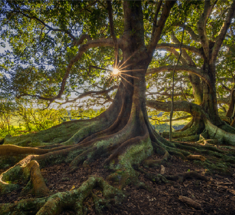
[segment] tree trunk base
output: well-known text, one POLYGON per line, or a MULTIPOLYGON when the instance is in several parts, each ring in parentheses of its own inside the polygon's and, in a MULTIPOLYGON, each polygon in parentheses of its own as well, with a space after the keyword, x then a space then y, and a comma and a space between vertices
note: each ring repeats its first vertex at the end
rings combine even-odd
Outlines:
MULTIPOLYGON (((84 209, 83 200, 89 196, 93 199, 97 214, 101 213, 100 206, 104 205, 108 207, 110 203, 115 204, 123 199, 122 189, 128 184, 132 183, 136 186, 144 188, 148 190, 148 187, 138 180, 139 173, 145 171, 139 166, 142 165, 147 168, 153 166, 157 166, 166 162, 173 155, 185 160, 204 156, 205 159, 194 159, 195 162, 212 171, 221 171, 225 174, 231 174, 230 170, 234 163, 235 151, 228 151, 216 148, 210 144, 202 145, 198 143, 191 144, 180 142, 169 142, 156 133, 145 117, 140 113, 140 115, 133 114, 130 118, 128 122, 121 127, 116 127, 120 121, 115 122, 107 128, 100 129, 99 123, 95 120, 91 121, 87 128, 83 127, 79 130, 74 132, 72 136, 64 142, 57 144, 53 141, 53 143, 37 147, 21 147, 19 144, 13 145, 4 144, 0 146, 0 156, 5 158, 11 156, 15 156, 19 159, 24 158, 0 175, 0 194, 5 194, 13 191, 19 189, 18 182, 22 181, 27 184, 21 193, 32 192, 36 196, 45 197, 39 198, 22 200, 16 203, 0 204, 0 214, 23 214, 30 209, 35 214, 59 214, 64 208, 69 207, 73 208, 79 214, 84 214, 86 209, 84 209), (61 163, 70 163, 69 172, 76 171, 80 165, 87 167, 99 157, 105 158, 104 167, 108 168, 113 172, 105 180, 98 177, 91 177, 85 182, 78 189, 62 193, 58 193, 51 195, 49 190, 46 185, 40 171, 40 167, 61 163), (97 186, 101 188, 104 198, 100 198, 93 193, 92 189, 97 186), (154 160, 148 158, 154 153, 163 156, 162 159, 154 160), (208 155, 211 159, 206 159, 208 155), (114 187, 108 184, 111 183, 114 187)), ((168 183, 169 180, 184 180, 188 177, 200 177, 195 173, 173 176, 143 174, 152 181, 154 180, 158 183, 168 183)), ((9 159, 5 159, 5 165, 10 165, 7 163, 9 159)), ((20 137, 19 141, 23 142, 23 137, 20 137)), ((60 128, 63 124, 56 128, 60 128)))

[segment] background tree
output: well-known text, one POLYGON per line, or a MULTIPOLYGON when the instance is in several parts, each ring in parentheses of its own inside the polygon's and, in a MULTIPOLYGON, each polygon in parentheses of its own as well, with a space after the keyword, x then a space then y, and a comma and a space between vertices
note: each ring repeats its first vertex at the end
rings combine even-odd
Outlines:
MULTIPOLYGON (((229 138, 222 130, 229 132, 234 133, 234 129, 222 122, 218 114, 216 90, 216 60, 221 46, 226 35, 227 30, 234 15, 234 3, 225 5, 222 6, 224 10, 221 9, 221 3, 215 4, 207 0, 206 4, 198 3, 198 6, 205 11, 201 14, 198 13, 191 16, 192 23, 187 23, 185 30, 189 33, 185 40, 186 45, 182 46, 184 50, 181 61, 183 65, 175 67, 177 71, 186 71, 193 74, 193 75, 188 76, 193 88, 193 94, 195 103, 200 105, 193 108, 190 103, 176 103, 175 105, 176 110, 185 110, 193 115, 193 120, 180 132, 175 133, 173 137, 180 137, 189 136, 189 139, 198 139, 198 135, 204 131, 206 138, 215 138, 222 142, 226 139, 227 143, 231 141, 232 145, 234 140, 229 140, 229 138), (221 18, 217 23, 216 20, 216 16, 210 15, 211 13, 216 15, 221 14, 224 18, 223 23, 221 18), (209 31, 212 26, 205 23, 213 23, 213 30, 209 31), (201 59, 195 58, 195 56, 201 56, 201 59), (187 51, 193 53, 194 55, 187 53, 187 51), (195 27, 195 20, 198 20, 195 27), (197 29, 196 34, 194 29, 197 29), (201 67, 201 70, 197 69, 201 67), (208 29, 206 33, 206 28, 208 29), (199 78, 201 78, 201 83, 199 78)), ((177 56, 179 54, 175 49, 179 48, 179 41, 172 32, 171 35, 171 40, 176 44, 160 44, 156 47, 165 48, 169 50, 177 56)), ((153 101, 149 101, 146 103, 158 109, 169 111, 169 103, 162 105, 153 101)), ((150 73, 173 70, 173 66, 163 66, 151 70, 150 73)), ((173 23, 173 26, 183 26, 182 22, 173 23)), ((226 45, 223 47, 227 48, 226 45)))

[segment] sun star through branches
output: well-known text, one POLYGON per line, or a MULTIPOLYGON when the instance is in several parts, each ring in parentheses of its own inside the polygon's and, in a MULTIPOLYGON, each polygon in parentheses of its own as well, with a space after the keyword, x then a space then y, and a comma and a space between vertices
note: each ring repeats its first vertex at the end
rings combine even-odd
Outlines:
POLYGON ((119 75, 121 71, 117 68, 113 68, 112 73, 113 76, 119 76, 119 75))

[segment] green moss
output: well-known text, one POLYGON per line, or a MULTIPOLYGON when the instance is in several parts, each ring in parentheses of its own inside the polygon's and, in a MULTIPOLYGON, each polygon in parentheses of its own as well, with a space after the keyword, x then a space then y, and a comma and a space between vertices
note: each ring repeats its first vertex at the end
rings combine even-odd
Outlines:
POLYGON ((6 183, 8 182, 4 182, 0 181, 0 194, 4 194, 9 193, 13 191, 18 189, 19 187, 20 186, 16 184, 12 184, 11 182, 6 183))
POLYGON ((14 181, 18 180, 21 175, 23 172, 21 167, 17 165, 18 166, 15 166, 9 169, 7 172, 3 173, 3 175, 2 180, 7 181, 14 181))
POLYGON ((126 184, 127 184, 131 182, 137 183, 138 179, 138 175, 136 171, 132 168, 132 165, 139 164, 148 157, 152 155, 153 151, 153 147, 152 146, 151 141, 148 137, 147 139, 140 141, 140 142, 130 146, 131 147, 127 148, 125 153, 119 156, 118 160, 119 160, 117 164, 116 164, 112 162, 110 164, 110 168, 116 170, 113 174, 109 176, 109 180, 110 179, 116 182, 122 187, 126 184))
POLYGON ((65 162, 68 163, 72 161, 74 161, 72 160, 84 151, 86 150, 84 149, 80 149, 71 151, 70 152, 67 157, 66 156, 65 162))

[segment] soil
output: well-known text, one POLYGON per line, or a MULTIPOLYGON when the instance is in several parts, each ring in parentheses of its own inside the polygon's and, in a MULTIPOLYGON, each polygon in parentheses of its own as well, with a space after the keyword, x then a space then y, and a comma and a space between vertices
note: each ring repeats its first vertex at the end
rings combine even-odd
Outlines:
MULTIPOLYGON (((141 189, 131 185, 126 186, 124 190, 126 197, 122 203, 118 205, 113 205, 109 208, 103 208, 103 214, 112 215, 144 215, 161 214, 174 215, 178 214, 185 215, 191 214, 196 215, 204 214, 235 215, 235 174, 232 176, 223 176, 216 174, 210 174, 207 170, 200 166, 196 165, 191 161, 185 161, 173 156, 167 163, 163 164, 165 168, 165 175, 172 175, 192 171, 196 171, 203 175, 206 175, 210 180, 206 182, 196 179, 188 179, 183 182, 178 181, 160 185, 145 178, 144 175, 140 173, 139 177, 140 181, 144 182, 150 188, 151 192, 150 192, 145 189, 141 189), (200 204, 201 204, 201 209, 196 209, 179 200, 179 196, 185 196, 190 198, 200 204)), ((51 193, 62 192, 78 188, 91 175, 99 176, 106 178, 111 172, 103 167, 103 159, 97 160, 89 166, 85 167, 81 166, 77 171, 71 174, 67 173, 68 165, 64 163, 48 167, 41 169, 42 174, 51 193)), ((6 195, 0 196, 0 203, 4 203, 15 202, 25 198, 32 198, 34 197, 30 194, 21 197, 20 192, 25 185, 22 185, 20 190, 9 193, 6 195)), ((85 200, 84 205, 89 209, 87 214, 96 215, 92 199, 89 197, 85 200)), ((145 171, 157 174, 160 174, 161 166, 157 167, 145 169, 145 171)), ((76 214, 70 210, 61 212, 63 215, 76 214)), ((101 196, 102 194, 98 189, 94 189, 94 193, 101 196)), ((157 158, 154 154, 152 158, 157 158)))

